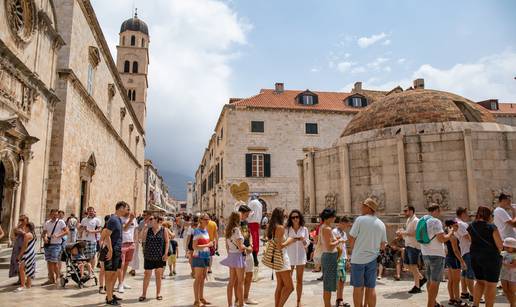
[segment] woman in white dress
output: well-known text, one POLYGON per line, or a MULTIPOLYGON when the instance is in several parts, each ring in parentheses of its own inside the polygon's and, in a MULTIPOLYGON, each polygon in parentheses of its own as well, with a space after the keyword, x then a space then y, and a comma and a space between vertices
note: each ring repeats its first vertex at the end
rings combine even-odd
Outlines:
POLYGON ((278 207, 273 210, 268 229, 267 230, 267 239, 275 241, 277 247, 281 248, 283 252, 283 268, 276 271, 276 278, 275 303, 275 307, 283 307, 293 291, 293 283, 291 273, 291 267, 288 255, 287 248, 290 245, 296 242, 296 239, 291 238, 287 238, 284 223, 284 209, 279 207, 278 207))
POLYGON ((292 271, 295 269, 296 273, 296 283, 297 307, 301 306, 301 302, 304 270, 307 260, 307 253, 306 249, 309 244, 309 232, 305 225, 304 217, 300 211, 296 209, 291 211, 287 221, 287 237, 292 238, 296 241, 287 247, 288 255, 292 271))

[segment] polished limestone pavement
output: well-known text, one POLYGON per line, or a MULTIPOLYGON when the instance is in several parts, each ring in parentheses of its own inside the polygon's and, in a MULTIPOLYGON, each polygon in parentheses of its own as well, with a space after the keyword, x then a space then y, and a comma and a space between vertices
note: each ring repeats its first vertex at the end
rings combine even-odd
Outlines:
MULTIPOLYGON (((73 283, 69 283, 64 289, 56 286, 40 286, 46 279, 46 266, 43 261, 39 261, 37 275, 33 288, 19 293, 13 292, 16 287, 12 285, 17 279, 7 279, 8 270, 0 270, 0 306, 4 307, 13 306, 103 306, 104 295, 98 294, 98 289, 91 281, 85 288, 80 289, 73 283)), ((143 273, 140 269, 135 277, 128 276, 127 282, 132 288, 117 296, 123 297, 122 306, 132 305, 137 306, 143 305, 185 307, 193 305, 193 293, 192 288, 193 280, 190 276, 190 270, 185 257, 179 257, 177 271, 178 275, 174 277, 169 277, 167 268, 167 275, 163 282, 162 296, 164 300, 160 301, 155 299, 155 284, 152 280, 148 291, 148 300, 144 302, 138 302, 143 282, 143 273)), ((412 287, 409 280, 394 281, 391 275, 377 282, 377 306, 381 307, 386 306, 406 307, 411 306, 426 306, 426 291, 420 294, 413 295, 406 292, 412 287)), ((215 257, 213 272, 209 277, 205 287, 205 298, 213 304, 211 306, 222 307, 227 306, 226 299, 226 288, 228 273, 227 268, 220 265, 222 257, 215 257)), ((252 283, 251 294, 252 299, 259 302, 259 306, 274 306, 274 299, 275 281, 271 280, 272 272, 262 266, 260 273, 260 281, 252 283)), ((314 307, 323 306, 322 297, 322 282, 316 280, 321 274, 308 271, 304 277, 304 291, 302 300, 303 306, 314 307)), ((438 300, 446 306, 448 296, 445 283, 441 283, 438 300)), ((352 287, 346 286, 344 294, 346 302, 351 303, 352 287)), ((507 302, 499 291, 496 306, 508 306, 507 302)), ((294 292, 285 306, 295 306, 296 296, 294 292)))

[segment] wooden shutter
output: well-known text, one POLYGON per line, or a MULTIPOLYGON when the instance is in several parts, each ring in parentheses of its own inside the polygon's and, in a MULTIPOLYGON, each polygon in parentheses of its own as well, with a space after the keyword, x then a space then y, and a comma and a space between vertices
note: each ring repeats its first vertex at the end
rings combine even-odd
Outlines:
POLYGON ((252 177, 252 154, 246 154, 245 157, 246 173, 246 177, 252 177))
POLYGON ((269 154, 264 154, 264 177, 271 177, 271 155, 269 154))

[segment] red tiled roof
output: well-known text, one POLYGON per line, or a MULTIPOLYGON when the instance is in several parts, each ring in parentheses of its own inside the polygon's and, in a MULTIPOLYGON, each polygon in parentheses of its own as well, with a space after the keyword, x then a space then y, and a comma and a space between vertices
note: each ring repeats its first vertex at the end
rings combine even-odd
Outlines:
POLYGON ((499 103, 498 106, 499 110, 493 111, 491 111, 492 113, 497 114, 502 114, 515 115, 516 117, 516 103, 499 103))
MULTIPOLYGON (((273 89, 262 89, 259 94, 245 99, 239 100, 234 102, 230 100, 231 105, 238 106, 244 106, 264 108, 286 109, 305 110, 331 111, 342 112, 357 112, 361 109, 354 108, 347 105, 345 99, 354 93, 338 92, 332 92, 310 91, 318 95, 318 103, 314 105, 305 105, 298 103, 296 96, 305 91, 299 90, 286 90, 280 93, 277 92, 273 89)), ((366 90, 359 92, 368 98, 369 98, 372 103, 376 97, 370 97, 366 90)))

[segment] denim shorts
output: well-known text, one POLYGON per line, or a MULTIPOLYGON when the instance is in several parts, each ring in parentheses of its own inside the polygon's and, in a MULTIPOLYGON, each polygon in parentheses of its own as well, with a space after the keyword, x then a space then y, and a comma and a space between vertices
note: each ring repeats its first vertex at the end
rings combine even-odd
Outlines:
POLYGON ((60 261, 60 257, 62 249, 62 245, 60 244, 51 244, 44 248, 45 258, 45 260, 48 262, 56 263, 60 261))
POLYGON ((375 288, 376 284, 377 272, 377 259, 365 264, 357 264, 351 263, 351 279, 350 283, 353 287, 357 287, 359 288, 363 287, 370 288, 375 288))
POLYGON ((404 257, 404 263, 408 265, 416 265, 418 264, 420 255, 421 255, 421 251, 419 249, 408 246, 405 248, 404 257))
POLYGON ((194 258, 196 257, 192 258, 192 267, 195 268, 205 268, 209 267, 210 259, 208 258, 194 258))
POLYGON ((441 282, 442 280, 445 262, 445 258, 441 256, 427 256, 423 255, 423 259, 425 266, 425 274, 428 281, 435 282, 441 282))
POLYGON ((473 269, 471 261, 471 254, 469 253, 467 253, 463 255, 463 258, 466 264, 467 268, 467 269, 462 271, 462 277, 473 280, 475 279, 475 275, 473 269))

